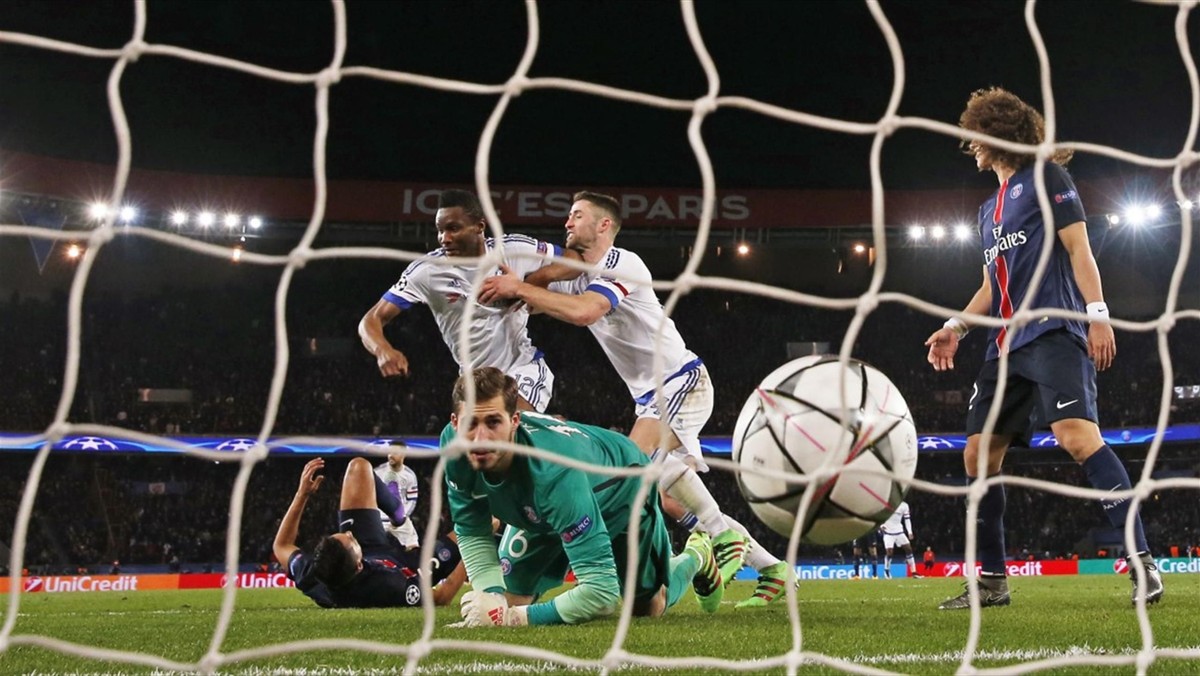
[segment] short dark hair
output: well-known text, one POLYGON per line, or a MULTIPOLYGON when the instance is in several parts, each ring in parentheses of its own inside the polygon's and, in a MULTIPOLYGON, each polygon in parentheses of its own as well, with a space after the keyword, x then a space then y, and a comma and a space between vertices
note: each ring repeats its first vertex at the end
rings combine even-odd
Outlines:
POLYGON ((438 204, 438 209, 444 209, 458 207, 462 208, 465 214, 472 219, 484 220, 484 213, 482 207, 476 195, 469 191, 457 189, 449 189, 441 192, 438 204))
MULTIPOLYGON (((505 410, 510 416, 516 412, 517 408, 518 393, 516 381, 495 367, 481 367, 473 370, 470 374, 474 381, 477 401, 489 400, 499 395, 503 396, 505 410)), ((457 412, 466 399, 468 374, 464 373, 455 382, 452 396, 453 410, 457 412)))
MULTIPOLYGON (((959 126, 965 130, 987 134, 1004 140, 1029 145, 1038 145, 1045 140, 1045 126, 1043 117, 1038 111, 1011 92, 1000 87, 992 87, 973 91, 960 117, 959 126)), ((989 147, 992 157, 1000 163, 1016 169, 1020 169, 1034 162, 1036 158, 1034 154, 1020 153, 989 147)), ((1066 165, 1074 153, 1069 149, 1059 149, 1049 159, 1057 164, 1066 165)), ((974 154, 970 149, 971 140, 963 140, 960 145, 968 155, 974 154)))
POLYGON ((620 204, 616 198, 606 194, 584 190, 574 194, 573 201, 578 201, 583 200, 591 203, 606 213, 613 223, 614 234, 620 230, 622 224, 620 204))
POLYGON ((348 548, 341 542, 330 534, 320 540, 314 552, 314 574, 317 579, 328 587, 335 588, 343 586, 357 573, 357 566, 348 548))

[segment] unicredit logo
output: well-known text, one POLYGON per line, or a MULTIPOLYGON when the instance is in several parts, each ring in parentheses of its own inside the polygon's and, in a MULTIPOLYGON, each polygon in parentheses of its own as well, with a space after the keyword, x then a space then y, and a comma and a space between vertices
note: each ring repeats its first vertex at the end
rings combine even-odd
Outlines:
POLYGON ((32 580, 37 579, 46 592, 85 592, 108 591, 137 591, 138 581, 138 576, 119 576, 114 579, 109 577, 95 578, 91 576, 79 576, 77 577, 62 577, 32 578, 26 585, 26 591, 38 591, 38 589, 28 589, 32 580))
POLYGON ((1113 567, 1114 572, 1118 574, 1123 574, 1127 573, 1129 569, 1129 565, 1127 560, 1123 558, 1119 558, 1114 560, 1113 567))
POLYGON ((24 592, 29 593, 43 591, 44 588, 43 583, 43 579, 40 577, 30 577, 25 579, 23 587, 24 592))
MULTIPOLYGON (((242 573, 237 575, 235 579, 236 583, 239 588, 276 588, 295 587, 294 582, 288 578, 285 573, 242 573)), ((228 575, 222 577, 221 586, 226 586, 228 582, 228 575)))
POLYGON ((948 563, 944 569, 944 576, 948 576, 947 577, 959 575, 961 572, 962 568, 961 564, 957 563, 948 563))

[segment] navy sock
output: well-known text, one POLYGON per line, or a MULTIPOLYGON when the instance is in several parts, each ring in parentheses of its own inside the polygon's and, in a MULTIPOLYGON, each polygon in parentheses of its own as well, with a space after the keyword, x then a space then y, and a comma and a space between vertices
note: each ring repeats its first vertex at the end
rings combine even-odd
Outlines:
POLYGON ((394 525, 398 526, 403 522, 405 518, 403 506, 398 497, 392 494, 382 480, 377 475, 372 472, 374 477, 376 493, 376 502, 379 509, 389 516, 392 520, 394 525))
POLYGON ((1005 555, 1006 551, 1003 518, 1006 506, 1006 492, 1003 484, 991 485, 980 502, 978 513, 977 544, 977 556, 983 574, 1006 575, 1005 555))
MULTIPOLYGON (((1082 464, 1089 481, 1094 488, 1107 491, 1131 489, 1131 481, 1125 468, 1111 447, 1106 444, 1086 460, 1082 464)), ((1131 498, 1124 498, 1114 501, 1103 501, 1102 506, 1112 526, 1124 532, 1125 522, 1131 506, 1131 498)), ((1134 515, 1134 535, 1137 552, 1149 551, 1140 515, 1134 515)))

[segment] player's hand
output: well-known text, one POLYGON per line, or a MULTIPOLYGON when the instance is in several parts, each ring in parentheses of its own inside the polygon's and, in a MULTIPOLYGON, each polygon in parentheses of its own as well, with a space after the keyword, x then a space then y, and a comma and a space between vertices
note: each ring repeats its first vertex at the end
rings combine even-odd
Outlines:
POLYGON ((303 468, 297 493, 299 495, 309 496, 315 493, 323 482, 325 477, 316 473, 324 469, 324 461, 321 457, 308 461, 303 468))
POLYGON ((452 626, 461 627, 478 627, 523 626, 528 624, 527 614, 524 606, 510 607, 504 594, 471 590, 465 593, 460 602, 460 610, 463 621, 452 626))
POLYGON ((953 359, 959 345, 959 338, 951 329, 943 327, 932 334, 924 343, 929 349, 927 360, 936 371, 952 370, 954 366, 953 359))
POLYGON ((480 304, 491 304, 500 300, 517 299, 520 287, 525 282, 513 272, 508 266, 501 264, 499 268, 501 274, 492 276, 485 280, 480 287, 479 300, 480 304))
POLYGON ((392 348, 382 347, 377 356, 377 365, 383 377, 387 378, 399 376, 407 376, 409 372, 408 360, 404 354, 398 350, 392 348))
POLYGON ((1089 356, 1094 362, 1097 371, 1104 371, 1112 365, 1116 352, 1114 331, 1109 323, 1096 321, 1089 325, 1087 342, 1089 356))

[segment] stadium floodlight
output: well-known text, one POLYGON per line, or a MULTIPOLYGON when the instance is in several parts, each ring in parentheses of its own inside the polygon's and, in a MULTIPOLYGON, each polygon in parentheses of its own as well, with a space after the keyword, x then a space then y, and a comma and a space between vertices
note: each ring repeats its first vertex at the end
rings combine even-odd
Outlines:
POLYGON ((135 220, 138 215, 138 210, 134 207, 127 205, 122 207, 119 212, 119 217, 122 222, 127 224, 135 220))
POLYGON ((1111 226, 1115 226, 1121 224, 1121 218, 1119 214, 1111 213, 1106 216, 1108 222, 1111 226))
POLYGON ((853 251, 858 254, 865 253, 866 249, 865 245, 861 243, 855 243, 853 247, 853 251))
POLYGON ((108 204, 101 202, 95 202, 89 205, 88 212, 90 217, 95 220, 102 220, 108 215, 108 204))
POLYGON ((214 213, 208 211, 204 211, 199 213, 197 220, 200 226, 207 228, 214 224, 216 218, 214 213))
POLYGON ((1146 209, 1138 204, 1127 209, 1125 213, 1125 218, 1131 225, 1140 226, 1146 222, 1147 216, 1146 209))
POLYGON ((1151 221, 1157 220, 1161 215, 1161 207, 1155 203, 1145 207, 1146 218, 1151 221))
POLYGON ((186 224, 187 220, 187 213, 181 210, 174 210, 171 215, 171 221, 173 225, 180 226, 186 224))
POLYGON ((229 228, 235 228, 240 224, 241 220, 239 215, 233 212, 225 214, 223 221, 225 226, 229 228))
POLYGON ((747 256, 750 252, 750 248, 748 244, 744 243, 741 243, 737 246, 736 251, 739 256, 747 256))
POLYGON ((918 225, 913 225, 908 228, 908 235, 911 240, 922 240, 925 235, 925 228, 918 225))
POLYGON ((954 236, 957 241, 967 241, 971 236, 971 231, 970 227, 964 224, 958 224, 954 226, 954 236))
POLYGON ((231 260, 236 263, 241 261, 242 256, 243 252, 243 248, 240 246, 233 248, 231 255, 231 260))
POLYGON ((248 223, 251 228, 256 229, 260 228, 263 224, 262 218, 258 216, 253 216, 249 219, 248 223))
POLYGON ((83 252, 82 247, 76 243, 71 243, 67 248, 65 253, 68 258, 74 260, 80 258, 83 252))
POLYGON ((940 225, 935 225, 930 228, 930 235, 933 239, 937 240, 941 240, 945 236, 946 232, 944 227, 940 225))

